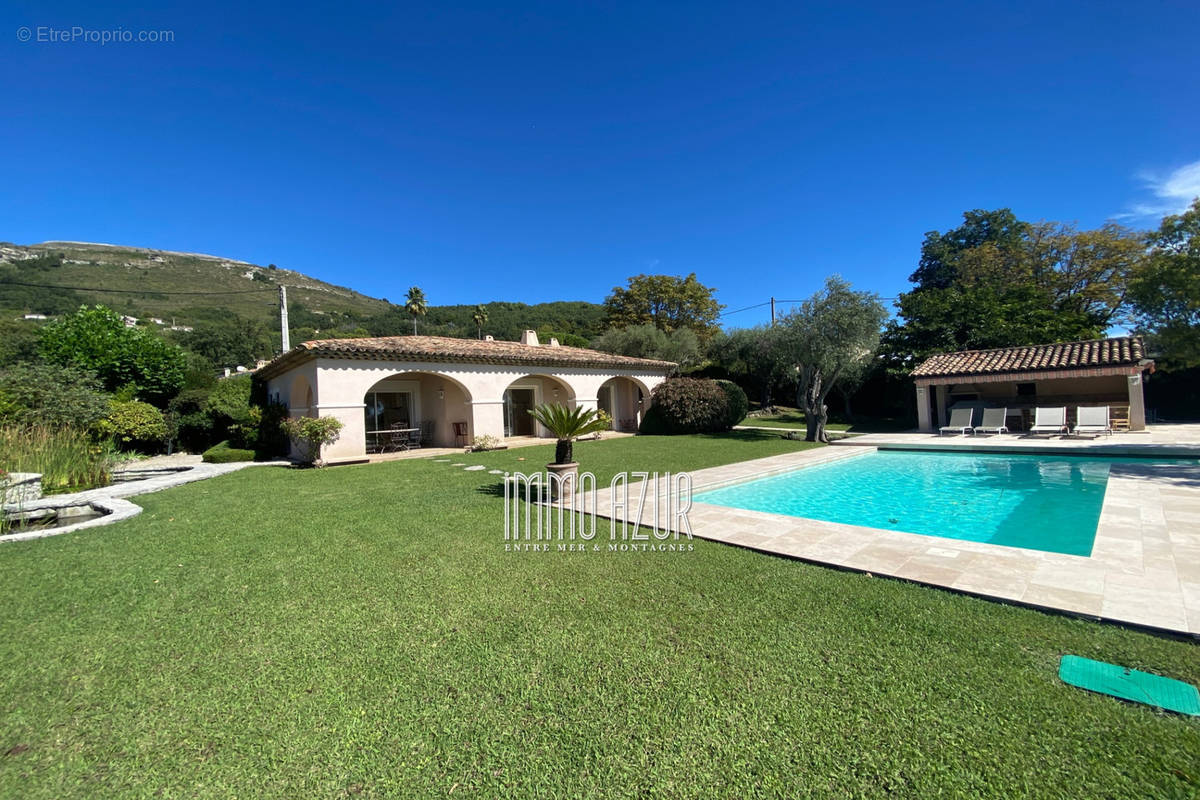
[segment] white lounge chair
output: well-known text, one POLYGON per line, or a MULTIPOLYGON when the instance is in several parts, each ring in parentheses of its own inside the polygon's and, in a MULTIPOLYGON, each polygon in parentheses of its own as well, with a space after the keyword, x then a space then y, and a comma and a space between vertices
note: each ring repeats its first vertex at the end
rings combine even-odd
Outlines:
POLYGON ((1043 434, 1064 434, 1069 432, 1068 426, 1066 422, 1066 407, 1036 407, 1035 412, 1035 421, 1029 432, 1030 435, 1043 434))
POLYGON ((939 436, 948 432, 957 432, 961 435, 966 435, 968 431, 974 434, 974 429, 972 426, 974 409, 971 407, 952 409, 949 424, 939 428, 939 436))
POLYGON ((974 427, 975 433, 992 433, 996 434, 1009 433, 1009 429, 1006 426, 1007 408, 989 408, 983 410, 983 416, 981 424, 974 427))
POLYGON ((1112 435, 1112 429, 1109 415, 1111 411, 1108 407, 1077 407, 1077 419, 1073 432, 1076 436, 1086 434, 1098 435, 1102 433, 1112 435))

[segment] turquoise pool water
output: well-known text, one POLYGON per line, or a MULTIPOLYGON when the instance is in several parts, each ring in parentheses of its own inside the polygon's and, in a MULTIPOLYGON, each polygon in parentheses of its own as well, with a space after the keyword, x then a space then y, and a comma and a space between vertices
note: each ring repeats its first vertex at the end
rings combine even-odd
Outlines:
POLYGON ((1083 556, 1091 553, 1112 463, 1148 463, 1139 459, 1106 459, 1065 456, 890 452, 881 451, 697 494, 692 499, 697 502, 870 527, 1083 556))

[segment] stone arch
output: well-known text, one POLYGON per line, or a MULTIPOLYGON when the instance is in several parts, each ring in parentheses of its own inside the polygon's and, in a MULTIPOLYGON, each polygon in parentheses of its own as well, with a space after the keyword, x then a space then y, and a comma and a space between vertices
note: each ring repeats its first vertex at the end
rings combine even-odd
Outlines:
POLYGON ((622 375, 608 378, 597 389, 597 406, 609 414, 612 419, 612 429, 618 431, 635 432, 639 429, 645 410, 649 407, 650 391, 646 384, 635 377, 622 375))
POLYGON ((316 402, 313 385, 306 374, 298 373, 291 382, 288 388, 288 397, 287 402, 289 409, 289 416, 295 417, 310 416, 316 416, 316 402))
POLYGON ((364 448, 366 452, 379 452, 398 437, 386 432, 398 428, 406 430, 413 443, 419 442, 424 446, 448 447, 470 443, 472 439, 472 393, 460 380, 442 373, 417 369, 404 369, 371 376, 374 380, 362 391, 364 448))
POLYGON ((548 436, 549 432, 528 414, 528 410, 544 403, 558 403, 574 409, 576 402, 576 390, 570 381, 561 376, 544 373, 531 373, 514 378, 507 384, 502 397, 504 436, 548 436))

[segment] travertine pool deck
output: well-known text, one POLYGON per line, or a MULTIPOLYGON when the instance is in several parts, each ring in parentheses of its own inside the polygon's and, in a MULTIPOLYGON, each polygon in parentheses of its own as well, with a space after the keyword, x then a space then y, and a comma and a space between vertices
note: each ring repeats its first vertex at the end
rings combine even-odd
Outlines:
MULTIPOLYGON (((1113 464, 1091 557, 1082 557, 806 519, 695 502, 687 518, 696 537, 828 565, 909 580, 999 600, 1200 637, 1200 466, 1136 464, 1113 464)), ((723 485, 874 452, 876 447, 824 447, 692 472, 693 494, 723 485)), ((609 489, 597 491, 597 513, 612 519, 613 513, 609 489)), ((1099 455, 1090 448, 1071 448, 1074 454, 1099 455)), ((618 509, 616 519, 626 519, 626 512, 618 509)))

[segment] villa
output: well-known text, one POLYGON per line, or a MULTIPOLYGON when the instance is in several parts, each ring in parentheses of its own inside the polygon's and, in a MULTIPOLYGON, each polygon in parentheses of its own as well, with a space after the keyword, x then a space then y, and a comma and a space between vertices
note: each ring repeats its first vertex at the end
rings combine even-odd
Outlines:
POLYGON ((426 336, 402 336, 307 341, 276 358, 258 371, 271 397, 288 405, 290 416, 333 416, 344 424, 339 440, 325 449, 324 458, 331 462, 361 460, 398 432, 410 432, 413 441, 445 447, 469 445, 480 436, 503 438, 548 435, 527 411, 542 403, 559 403, 572 407, 601 408, 611 416, 615 431, 636 431, 649 404, 651 391, 677 368, 672 362, 621 356, 588 349, 563 346, 555 339, 543 345, 531 329, 517 342, 426 336))
POLYGON ((1013 431, 1028 430, 1031 411, 1037 406, 1067 406, 1072 412, 1079 406, 1109 406, 1114 430, 1145 430, 1145 410, 1142 373, 1154 371, 1154 361, 1145 357, 1145 348, 1140 336, 1121 337, 1052 344, 937 354, 924 361, 911 373, 915 381, 919 428, 927 433, 947 424, 948 410, 957 405, 1007 407, 1010 420, 1007 425, 1013 431))

